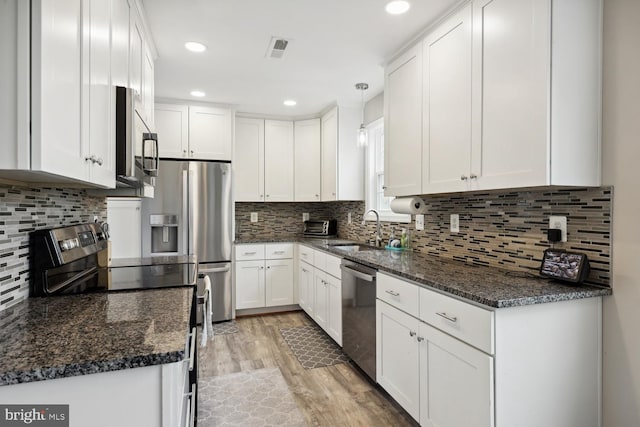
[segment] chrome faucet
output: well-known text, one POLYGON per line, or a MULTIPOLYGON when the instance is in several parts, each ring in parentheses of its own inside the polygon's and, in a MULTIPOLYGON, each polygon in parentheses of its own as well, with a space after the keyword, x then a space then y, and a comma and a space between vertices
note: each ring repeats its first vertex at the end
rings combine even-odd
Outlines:
POLYGON ((375 246, 377 247, 381 246, 383 241, 382 236, 380 230, 380 217, 378 212, 374 209, 370 209, 364 214, 362 223, 363 227, 366 223, 366 216, 369 212, 373 212, 375 214, 376 218, 376 225, 375 246))

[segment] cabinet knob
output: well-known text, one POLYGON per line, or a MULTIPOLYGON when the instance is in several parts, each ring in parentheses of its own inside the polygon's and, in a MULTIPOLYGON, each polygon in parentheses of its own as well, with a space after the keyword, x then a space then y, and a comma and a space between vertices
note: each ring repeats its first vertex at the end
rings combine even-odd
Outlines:
POLYGON ((183 150, 183 155, 186 155, 187 154, 187 150, 183 150))
POLYGON ((460 179, 463 181, 465 181, 469 178, 465 175, 462 175, 460 179))
POLYGON ((382 186, 382 189, 385 190, 387 189, 387 186, 382 186))
POLYGON ((315 197, 318 198, 319 196, 319 194, 315 194, 315 197))
POLYGON ((424 338, 422 337, 417 337, 417 341, 420 342, 424 341, 424 338))
POLYGON ((195 150, 190 150, 191 157, 192 155, 193 157, 194 151, 195 150))
POLYGON ((267 266, 267 269, 270 269, 270 266, 267 266))
POLYGON ((261 193, 260 196, 260 198, 263 198, 264 197, 261 193))
POLYGON ((478 177, 476 174, 472 173, 470 175, 470 179, 477 179, 478 177))
POLYGON ((266 197, 269 198, 270 197, 267 193, 266 197))
POLYGON ((261 270, 265 268, 263 267, 262 265, 260 268, 261 270))
POLYGON ((100 166, 104 165, 103 164, 103 160, 102 158, 98 158, 93 161, 96 163, 100 166))
POLYGON ((334 196, 337 194, 335 192, 330 194, 332 194, 332 196, 334 196))
POLYGON ((412 337, 416 336, 416 332, 412 331, 411 332, 410 330, 409 335, 412 337))
POLYGON ((85 157, 85 161, 87 162, 89 161, 94 162, 94 157, 92 156, 90 157, 85 157))

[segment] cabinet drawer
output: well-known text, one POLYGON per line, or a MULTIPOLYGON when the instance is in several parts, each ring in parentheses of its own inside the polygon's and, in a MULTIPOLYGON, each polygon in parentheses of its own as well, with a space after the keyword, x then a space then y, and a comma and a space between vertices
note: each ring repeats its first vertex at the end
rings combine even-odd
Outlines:
POLYGON ((285 243, 281 244, 265 244, 265 259, 289 259, 293 258, 293 244, 289 243, 285 243))
POLYGON ((298 252, 299 260, 304 261, 312 265, 313 265, 314 261, 314 250, 306 246, 302 245, 298 245, 298 252))
POLYGON ((339 257, 328 254, 325 254, 325 271, 329 274, 337 278, 341 278, 341 271, 340 267, 342 259, 339 257))
POLYGON ((384 301, 397 308, 413 316, 418 317, 419 311, 419 286, 378 272, 377 277, 377 298, 384 301))
POLYGON ((265 244, 247 244, 245 245, 237 245, 235 248, 236 261, 261 260, 265 258, 265 244))
POLYGON ((420 319, 429 324, 489 354, 494 354, 494 312, 427 289, 420 288, 420 319))

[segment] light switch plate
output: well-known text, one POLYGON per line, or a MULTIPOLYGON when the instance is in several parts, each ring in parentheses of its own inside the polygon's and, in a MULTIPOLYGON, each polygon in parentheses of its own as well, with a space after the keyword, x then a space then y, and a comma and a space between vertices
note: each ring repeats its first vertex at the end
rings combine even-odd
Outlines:
POLYGON ((451 214, 450 217, 450 231, 453 233, 458 233, 459 231, 459 214, 451 214))
POLYGON ((347 221, 348 224, 351 224, 352 222, 352 213, 350 212, 348 212, 347 221))
POLYGON ((561 229, 561 242, 567 242, 567 216, 549 216, 549 229, 561 229))
POLYGON ((309 219, 309 213, 303 213, 302 216, 302 220, 304 221, 308 221, 309 219))
POLYGON ((415 217, 415 226, 418 231, 424 230, 424 215, 422 214, 417 214, 415 217))
POLYGON ((254 223, 257 222, 258 222, 258 213, 256 212, 251 212, 250 219, 250 221, 254 223))

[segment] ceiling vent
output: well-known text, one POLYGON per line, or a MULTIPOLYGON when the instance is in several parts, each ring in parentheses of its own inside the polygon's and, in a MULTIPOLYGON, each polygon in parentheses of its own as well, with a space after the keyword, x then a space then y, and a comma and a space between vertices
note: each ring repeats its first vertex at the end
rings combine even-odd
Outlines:
POLYGON ((267 51, 266 57, 269 58, 280 59, 282 58, 287 47, 290 41, 281 37, 272 37, 267 51))

